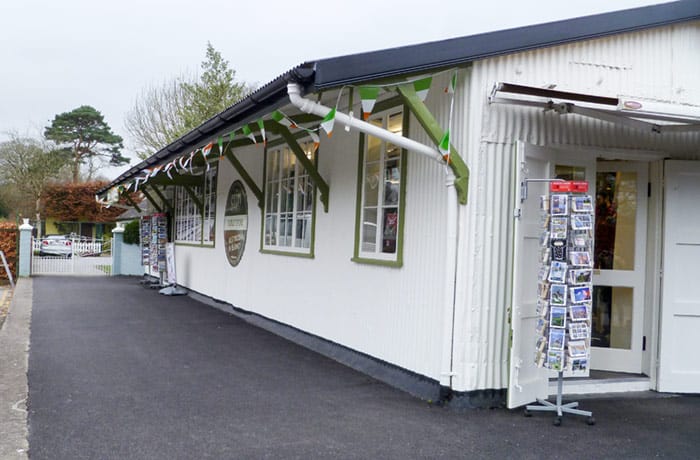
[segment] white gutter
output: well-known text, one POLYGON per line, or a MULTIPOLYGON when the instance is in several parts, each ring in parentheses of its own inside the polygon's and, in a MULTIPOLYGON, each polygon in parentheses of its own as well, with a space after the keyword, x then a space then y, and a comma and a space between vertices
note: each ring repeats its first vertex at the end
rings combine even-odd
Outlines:
MULTIPOLYGON (((454 375, 454 331, 456 292, 458 221, 459 206, 457 192, 454 185, 455 176, 449 167, 445 167, 447 192, 446 197, 446 227, 445 269, 443 307, 442 311, 443 325, 442 329, 443 337, 441 348, 441 362, 440 385, 451 388, 454 375)), ((445 161, 442 154, 437 149, 353 117, 336 111, 335 120, 351 128, 386 141, 403 148, 428 157, 445 165, 445 161)), ((288 83, 287 88, 288 95, 291 103, 303 112, 325 117, 332 109, 301 96, 301 86, 296 83, 288 83)))
MULTIPOLYGON (((429 157, 441 163, 444 163, 443 155, 437 149, 376 126, 359 119, 336 111, 335 120, 346 126, 387 141, 400 147, 429 157)), ((288 83, 287 88, 288 95, 291 103, 303 112, 316 115, 324 118, 332 109, 317 102, 312 101, 301 96, 301 86, 297 83, 288 83)))

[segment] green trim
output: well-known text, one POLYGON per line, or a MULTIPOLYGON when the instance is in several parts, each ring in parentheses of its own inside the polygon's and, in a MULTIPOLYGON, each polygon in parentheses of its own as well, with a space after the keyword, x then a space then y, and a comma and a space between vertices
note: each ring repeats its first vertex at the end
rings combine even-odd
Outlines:
POLYGON ((197 243, 181 242, 175 241, 174 243, 178 246, 194 247, 201 248, 210 248, 214 249, 215 248, 215 244, 211 244, 203 243, 204 242, 197 243))
MULTIPOLYGON (((430 111, 417 95, 412 84, 398 85, 397 90, 410 110, 424 129, 426 133, 436 145, 439 145, 444 135, 444 131, 430 111)), ((460 204, 467 204, 469 180, 469 169, 453 145, 450 143, 450 160, 449 165, 453 171, 456 177, 454 183, 460 204)))
POLYGON ((324 210, 327 214, 329 206, 329 186, 319 173, 317 167, 307 158, 305 153, 289 130, 284 126, 272 120, 267 120, 265 123, 265 128, 279 135, 286 140, 291 150, 313 180, 315 185, 320 190, 320 200, 324 206, 324 210))
POLYGON ((401 268, 403 265, 403 260, 399 260, 393 261, 389 260, 375 259, 359 257, 352 257, 351 260, 352 262, 364 264, 369 265, 390 267, 393 268, 401 268))
POLYGON ((263 209, 264 205, 264 198, 263 193, 245 169, 241 162, 236 158, 230 150, 225 149, 225 156, 233 166, 238 173, 249 188, 258 201, 258 207, 263 209))
POLYGON ((308 259, 312 259, 315 257, 313 251, 309 253, 302 253, 287 251, 280 250, 260 249, 259 253, 265 254, 285 256, 295 257, 308 259))
POLYGON ((144 186, 140 191, 156 210, 160 213, 164 212, 163 211, 162 207, 158 204, 156 200, 154 200, 152 196, 147 192, 147 188, 144 186))
MULTIPOLYGON (((360 256, 360 250, 362 203, 364 188, 364 160, 365 134, 361 132, 359 143, 358 164, 356 197, 355 230, 354 244, 352 261, 358 263, 399 268, 403 266, 403 255, 406 199, 407 181, 408 155, 406 149, 401 149, 401 184, 399 194, 399 217, 397 239, 396 260, 387 260, 371 258, 364 256, 360 256)), ((402 131, 404 134, 409 132, 409 117, 405 106, 401 110, 402 116, 402 131)), ((383 111, 384 113, 379 113, 375 112, 375 117, 387 118, 392 115, 399 113, 399 111, 383 111)))
POLYGON ((152 190, 156 193, 161 201, 166 207, 167 209, 171 210, 173 209, 173 205, 167 199, 161 191, 153 184, 151 184, 151 186, 152 190))
POLYGON ((199 210, 202 218, 203 220, 203 217, 204 207, 202 202, 192 190, 188 185, 182 185, 183 189, 186 191, 193 201, 199 210))

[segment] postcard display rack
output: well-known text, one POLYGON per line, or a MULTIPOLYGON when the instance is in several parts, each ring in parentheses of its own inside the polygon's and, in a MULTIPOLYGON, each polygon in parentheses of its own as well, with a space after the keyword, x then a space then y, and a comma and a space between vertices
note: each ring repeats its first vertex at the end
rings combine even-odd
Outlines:
POLYGON ((162 285, 166 268, 167 219, 165 214, 155 214, 150 216, 143 216, 141 223, 141 245, 142 265, 148 267, 150 275, 159 277, 158 284, 162 285))
POLYGON ((538 405, 526 405, 525 416, 531 415, 531 411, 557 412, 553 425, 560 426, 564 413, 588 417, 587 423, 592 426, 595 422, 591 412, 578 409, 578 402, 562 403, 563 371, 585 371, 589 365, 590 353, 592 296, 593 210, 592 198, 588 193, 588 183, 581 181, 559 181, 550 183, 550 194, 540 197, 543 229, 541 240, 541 266, 539 274, 537 340, 535 354, 535 361, 538 367, 544 367, 558 372, 556 403, 538 399, 538 405))

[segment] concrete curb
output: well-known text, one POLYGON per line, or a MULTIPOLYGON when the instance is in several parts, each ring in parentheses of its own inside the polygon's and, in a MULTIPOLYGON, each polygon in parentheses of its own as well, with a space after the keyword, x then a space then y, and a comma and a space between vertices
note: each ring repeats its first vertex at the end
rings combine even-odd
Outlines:
POLYGON ((28 391, 27 375, 28 365, 29 339, 31 316, 33 287, 31 278, 20 278, 16 286, 8 315, 0 333, 0 390, 0 459, 28 459, 28 445, 27 412, 26 407, 28 391))

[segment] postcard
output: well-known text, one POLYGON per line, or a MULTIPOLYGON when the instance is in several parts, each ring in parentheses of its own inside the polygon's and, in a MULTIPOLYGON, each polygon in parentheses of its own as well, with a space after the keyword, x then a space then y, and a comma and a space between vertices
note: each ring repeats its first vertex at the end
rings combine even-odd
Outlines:
POLYGON ((574 371, 583 371, 587 369, 588 367, 588 359, 586 358, 572 358, 570 362, 571 364, 571 370, 574 371))
POLYGON ((564 328, 566 325, 566 316, 567 311, 566 307, 560 307, 554 306, 550 308, 550 326, 553 328, 564 328))
POLYGON ((545 231, 541 234, 540 239, 540 246, 545 247, 546 247, 549 245, 549 241, 550 235, 548 231, 545 231))
POLYGON ((536 350, 541 351, 539 352, 544 351, 547 345, 547 338, 543 337, 545 336, 542 336, 538 337, 536 345, 536 350))
POLYGON ((572 229, 577 230, 585 230, 592 229, 592 218, 590 214, 573 214, 571 217, 571 225, 572 229))
POLYGON ((552 216, 561 215, 568 215, 568 195, 564 194, 555 194, 551 196, 550 207, 550 211, 552 216))
POLYGON ((592 270, 588 269, 573 269, 569 271, 569 284, 575 285, 584 284, 590 284, 592 281, 592 270))
POLYGON ((593 211, 592 197, 589 195, 582 196, 573 196, 571 202, 573 212, 589 212, 589 213, 593 211))
POLYGON ((557 283, 565 283, 566 281, 567 264, 564 262, 556 261, 552 261, 551 266, 548 277, 549 281, 557 283))
POLYGON ((550 328, 548 347, 551 350, 564 350, 565 330, 561 328, 550 328))
POLYGON ((541 259, 541 263, 545 264, 549 263, 550 259, 550 256, 551 252, 549 247, 544 247, 546 248, 541 248, 541 256, 540 254, 541 259))
POLYGON ((541 265, 538 274, 538 280, 540 281, 544 281, 548 279, 550 267, 549 265, 541 265))
POLYGON ((577 287, 573 287, 569 290, 572 303, 580 303, 587 302, 591 301, 591 290, 590 286, 581 286, 577 287))
POLYGON ((550 239, 564 239, 567 237, 568 217, 552 217, 550 224, 550 239))
POLYGON ((540 198, 540 210, 544 212, 548 212, 549 211, 549 207, 550 199, 548 195, 541 195, 540 198))
POLYGON ((550 293, 550 305, 559 305, 563 306, 566 305, 567 286, 563 284, 552 284, 549 289, 550 293))
POLYGON ((589 252, 585 251, 571 251, 569 254, 569 260, 572 265, 576 266, 580 266, 591 267, 592 266, 589 252))
POLYGON ((540 298, 543 299, 547 299, 547 298, 549 294, 549 283, 543 281, 538 284, 538 293, 540 298))
POLYGON ((569 307, 569 311, 572 321, 587 321, 589 317, 589 304, 583 303, 584 304, 573 305, 569 307))
POLYGON ((567 250, 566 239, 551 239, 551 256, 552 260, 561 261, 566 261, 567 250))
POLYGON ((587 322, 583 321, 579 322, 569 322, 569 335, 572 340, 584 340, 588 339, 589 335, 589 330, 587 322))
POLYGON ((547 330, 548 325, 548 321, 545 319, 541 318, 537 320, 536 330, 535 328, 536 333, 540 335, 544 335, 547 330))
POLYGON ((575 247, 585 249, 587 248, 588 239, 585 236, 581 235, 574 235, 572 239, 572 242, 575 247))
POLYGON ((586 344, 584 340, 579 340, 577 341, 570 341, 568 344, 568 350, 571 357, 587 357, 587 349, 586 344))
POLYGON ((547 353, 547 367, 550 369, 560 371, 563 369, 564 355, 562 351, 556 351, 550 349, 547 353))
POLYGON ((549 305, 547 301, 542 299, 538 299, 537 302, 537 313, 542 317, 547 317, 549 308, 549 305))

